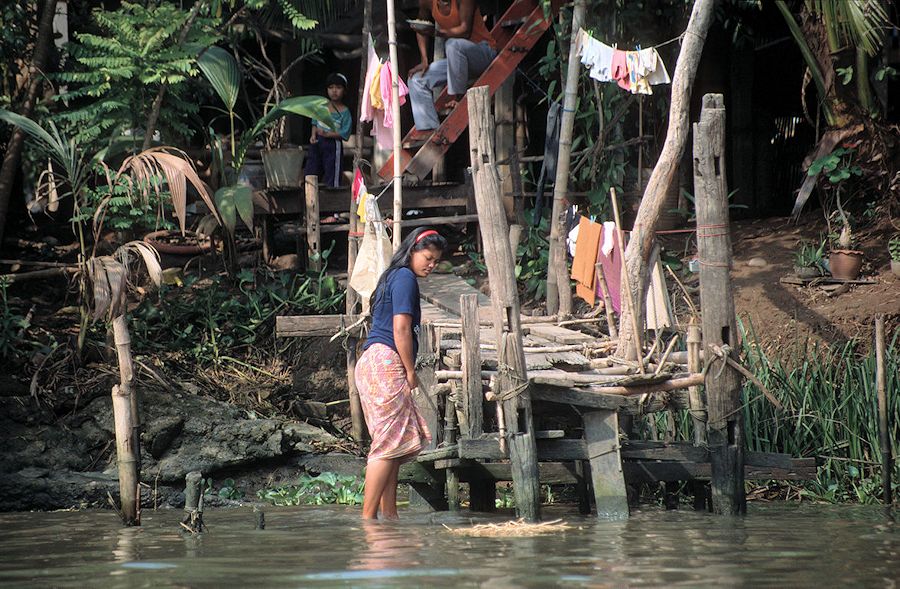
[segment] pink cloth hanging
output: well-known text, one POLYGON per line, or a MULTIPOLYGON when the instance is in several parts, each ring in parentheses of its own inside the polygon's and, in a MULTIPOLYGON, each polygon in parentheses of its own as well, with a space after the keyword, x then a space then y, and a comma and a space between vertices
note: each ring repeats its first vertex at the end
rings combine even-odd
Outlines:
POLYGON ((368 89, 371 87, 374 80, 374 76, 380 61, 371 42, 368 51, 368 61, 364 86, 363 99, 360 108, 360 115, 359 120, 362 122, 372 121, 374 116, 375 110, 373 107, 368 89))
MULTIPOLYGON (((614 229, 610 229, 609 225, 604 224, 597 256, 597 262, 601 264, 605 280, 607 284, 612 306, 617 313, 621 311, 621 285, 622 263, 618 245, 619 239, 618 232, 614 229), (613 246, 608 254, 604 253, 603 242, 607 240, 611 233, 613 246)), ((596 294, 602 298, 602 291, 598 281, 596 287, 596 294)))
MULTIPOLYGON (((393 128, 392 99, 391 85, 392 83, 392 76, 390 62, 386 62, 381 70, 381 79, 380 79, 382 99, 384 104, 384 118, 383 125, 388 128, 393 128)), ((398 88, 399 102, 401 106, 406 103, 406 97, 409 92, 407 86, 398 75, 398 88)))

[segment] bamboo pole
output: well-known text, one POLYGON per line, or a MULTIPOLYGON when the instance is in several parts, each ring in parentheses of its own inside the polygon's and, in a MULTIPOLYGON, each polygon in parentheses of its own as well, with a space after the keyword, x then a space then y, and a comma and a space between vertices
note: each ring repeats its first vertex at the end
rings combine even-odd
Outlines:
POLYGON ((387 0, 387 23, 389 43, 389 58, 392 72, 391 85, 393 125, 392 129, 393 145, 393 201, 392 242, 394 251, 397 251, 401 242, 402 224, 402 205, 401 134, 400 119, 398 58, 397 53, 396 23, 395 0, 387 0))
POLYGON ((137 415, 137 399, 133 387, 133 368, 129 334, 127 327, 127 321, 124 315, 120 315, 113 319, 113 329, 120 374, 120 382, 112 388, 112 402, 114 415, 121 515, 126 525, 140 525, 139 499, 140 425, 137 415))
POLYGON ((586 0, 576 0, 574 4, 564 100, 554 190, 549 244, 550 248, 546 291, 547 309, 549 314, 558 313, 564 317, 572 314, 572 296, 566 254, 565 242, 566 234, 564 224, 565 201, 567 197, 573 132, 576 106, 578 99, 578 85, 581 66, 579 56, 580 46, 579 37, 586 10, 586 0))
MULTIPOLYGON (((355 376, 355 372, 358 355, 358 338, 350 337, 347 342, 346 360, 351 419, 351 435, 355 441, 364 441, 367 431, 355 376)), ((369 91, 362 82, 366 79, 368 62, 368 52, 371 43, 372 13, 372 0, 364 0, 362 43, 365 50, 361 59, 360 76, 359 105, 362 105, 364 92, 369 91)), ((348 241, 348 277, 352 275, 358 253, 360 238, 360 227, 356 204, 351 197, 349 211, 350 217, 348 241)), ((354 167, 360 170, 363 159, 364 123, 358 118, 356 138, 357 142, 354 167)), ((360 298, 357 292, 350 286, 348 281, 345 303, 345 314, 354 315, 360 298)))
POLYGON ((882 457, 883 501, 885 505, 892 505, 892 484, 893 462, 886 387, 884 316, 880 315, 876 317, 875 326, 876 370, 876 382, 879 413, 880 444, 882 457))
POLYGON ((614 315, 614 311, 608 286, 601 263, 596 263, 595 268, 596 280, 600 286, 603 299, 610 339, 618 339, 618 331, 614 315))

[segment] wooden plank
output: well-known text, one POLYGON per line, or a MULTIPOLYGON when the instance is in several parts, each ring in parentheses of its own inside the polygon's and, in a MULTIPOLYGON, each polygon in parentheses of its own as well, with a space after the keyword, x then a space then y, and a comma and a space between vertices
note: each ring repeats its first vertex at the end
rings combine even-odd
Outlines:
MULTIPOLYGON (((407 209, 461 208, 466 206, 470 189, 467 185, 456 183, 434 183, 414 186, 404 186, 404 202, 407 209)), ((253 195, 254 214, 287 215, 303 214, 305 201, 302 189, 278 190, 255 191, 253 195)), ((319 212, 325 214, 347 212, 347 207, 350 200, 350 188, 337 188, 319 187, 319 212)), ((388 199, 379 199, 378 203, 381 211, 386 214, 392 211, 392 202, 388 199)), ((378 195, 385 186, 369 186, 370 193, 378 195)))
MULTIPOLYGON (((626 481, 630 484, 637 483, 650 483, 699 479, 704 480, 710 479, 712 472, 710 463, 652 462, 637 461, 622 463, 626 481)), ((817 469, 806 465, 796 466, 789 469, 783 469, 771 467, 758 467, 745 465, 744 472, 744 478, 750 480, 808 480, 815 479, 817 475, 817 469)))
POLYGON ((603 519, 619 519, 626 518, 629 512, 618 439, 619 430, 617 412, 608 410, 587 411, 583 416, 585 439, 590 466, 597 516, 603 519))
MULTIPOLYGON (((417 375, 419 386, 413 393, 414 400, 432 435, 431 443, 425 449, 435 449, 442 441, 443 431, 437 397, 432 390, 437 383, 435 376, 435 365, 429 362, 417 369, 417 375)), ((423 322, 420 326, 419 339, 419 352, 425 358, 434 353, 436 340, 433 325, 423 322)))
MULTIPOLYGON (((484 463, 470 462, 458 467, 460 481, 470 483, 485 481, 495 482, 512 480, 510 463, 484 463)), ((574 463, 544 462, 538 462, 540 484, 578 484, 582 479, 578 474, 574 463)))
POLYGON ((422 298, 442 309, 449 312, 458 317, 462 314, 459 301, 460 296, 471 294, 477 295, 478 307, 490 307, 490 300, 485 295, 467 283, 460 277, 453 274, 433 274, 426 280, 420 282, 420 294, 422 298))
POLYGON ((426 450, 420 453, 417 457, 416 461, 420 463, 432 462, 439 460, 455 458, 459 457, 459 447, 456 445, 426 450))
POLYGON ((528 326, 531 334, 539 336, 561 344, 577 344, 585 342, 593 342, 595 338, 581 332, 554 325, 541 324, 528 326))
MULTIPOLYGON (((349 327, 358 321, 359 315, 333 314, 329 315, 289 316, 276 316, 276 337, 295 337, 332 336, 343 328, 349 327)), ((352 336, 357 337, 361 336, 361 325, 350 331, 352 336)))

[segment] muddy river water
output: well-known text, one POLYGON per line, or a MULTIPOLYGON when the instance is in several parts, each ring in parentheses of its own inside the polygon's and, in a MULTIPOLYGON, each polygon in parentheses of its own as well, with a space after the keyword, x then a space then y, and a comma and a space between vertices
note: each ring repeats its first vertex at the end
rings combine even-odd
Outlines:
POLYGON ((210 531, 194 538, 178 532, 179 511, 145 511, 141 528, 123 528, 114 513, 106 511, 0 514, 0 586, 19 587, 464 587, 736 587, 897 587, 900 583, 900 528, 882 508, 785 504, 753 505, 746 518, 723 518, 686 509, 668 512, 653 508, 638 510, 627 521, 605 522, 552 507, 545 510, 545 518, 561 516, 573 527, 564 533, 535 537, 474 538, 454 536, 445 528, 507 520, 508 516, 400 513, 403 521, 362 526, 358 508, 332 507, 266 508, 266 529, 257 531, 252 508, 208 510, 205 516, 210 531))

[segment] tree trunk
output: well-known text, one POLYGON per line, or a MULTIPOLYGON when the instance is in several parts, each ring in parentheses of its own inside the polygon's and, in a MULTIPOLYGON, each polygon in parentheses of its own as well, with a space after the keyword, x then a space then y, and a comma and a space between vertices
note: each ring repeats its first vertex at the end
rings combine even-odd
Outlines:
POLYGON ((616 355, 622 357, 633 357, 634 347, 632 341, 635 336, 632 324, 643 325, 645 311, 644 300, 650 277, 648 264, 658 223, 666 203, 666 198, 672 184, 676 179, 676 172, 686 144, 689 128, 690 100, 694 81, 708 31, 714 18, 715 0, 696 0, 684 36, 683 45, 674 71, 668 129, 664 146, 649 181, 636 216, 634 234, 625 251, 625 267, 632 291, 630 300, 636 304, 624 307, 620 322, 621 329, 616 355), (638 321, 632 322, 626 315, 632 312, 638 313, 638 321))
MULTIPOLYGON (((53 21, 56 10, 57 0, 45 0, 39 23, 38 30, 33 57, 28 70, 27 90, 26 97, 19 114, 30 118, 34 109, 37 96, 42 84, 42 77, 53 41, 53 21)), ((13 130, 0 171, 0 245, 3 241, 4 231, 12 189, 19 166, 24 139, 24 132, 17 127, 13 130)))
POLYGON ((120 492, 121 515, 126 525, 140 525, 140 494, 139 490, 140 460, 140 424, 137 411, 138 399, 133 387, 133 368, 129 334, 125 315, 119 315, 113 319, 113 328, 120 375, 120 383, 112 388, 112 397, 115 426, 117 461, 120 492))
MULTIPOLYGON (((145 127, 144 141, 141 150, 145 151, 151 147, 152 140, 161 111, 162 103, 167 92, 168 86, 168 82, 162 82, 152 105, 145 127)), ((203 0, 197 0, 192 8, 188 17, 179 34, 177 41, 177 46, 181 46, 185 41, 203 3, 203 0)))

